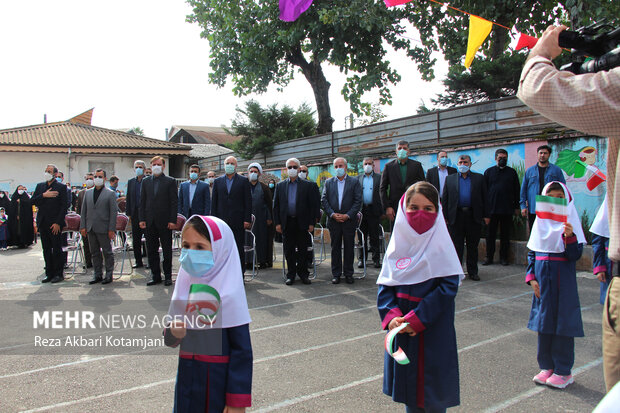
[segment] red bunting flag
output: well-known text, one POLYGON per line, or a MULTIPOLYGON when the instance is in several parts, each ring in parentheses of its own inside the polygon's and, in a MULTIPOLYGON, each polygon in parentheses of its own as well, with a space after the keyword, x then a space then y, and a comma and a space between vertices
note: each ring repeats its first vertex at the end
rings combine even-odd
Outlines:
POLYGON ((284 21, 290 22, 294 21, 311 6, 313 0, 279 0, 280 15, 280 19, 284 21))
POLYGON ((526 47, 531 50, 536 44, 538 40, 537 38, 521 33, 517 44, 515 50, 520 50, 526 47))
POLYGON ((390 7, 399 5, 407 3, 413 0, 384 0, 385 3, 387 7, 390 7))

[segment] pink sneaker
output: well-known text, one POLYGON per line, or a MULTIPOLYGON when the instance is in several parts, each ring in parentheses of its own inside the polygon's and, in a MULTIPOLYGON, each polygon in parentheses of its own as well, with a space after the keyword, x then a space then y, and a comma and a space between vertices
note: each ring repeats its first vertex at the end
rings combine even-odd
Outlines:
POLYGON ((562 375, 553 374, 552 376, 547 379, 546 384, 547 385, 554 388, 563 389, 567 387, 570 384, 574 382, 573 376, 571 375, 561 376, 562 375))
POLYGON ((553 370, 541 370, 535 377, 534 375, 533 381, 538 384, 544 385, 551 376, 553 374, 553 370))

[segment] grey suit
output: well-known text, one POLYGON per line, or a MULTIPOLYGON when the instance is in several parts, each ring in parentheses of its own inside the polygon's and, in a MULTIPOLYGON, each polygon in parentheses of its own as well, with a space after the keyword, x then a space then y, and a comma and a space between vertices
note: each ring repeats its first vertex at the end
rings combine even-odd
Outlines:
POLYGON ((103 259, 105 256, 106 279, 111 279, 114 267, 114 261, 111 242, 108 236, 108 231, 116 231, 117 208, 116 195, 111 189, 103 187, 98 197, 97 202, 94 201, 94 195, 96 188, 86 190, 81 209, 81 220, 80 229, 86 229, 88 233, 88 237, 89 247, 91 254, 95 278, 99 279, 102 278, 103 268, 102 269, 103 259))
POLYGON ((330 232, 332 250, 331 255, 332 263, 331 268, 333 277, 339 279, 342 273, 348 279, 352 279, 353 273, 355 227, 357 226, 357 214, 360 210, 362 202, 362 193, 361 186, 358 179, 353 178, 347 175, 345 181, 341 204, 339 201, 338 186, 338 177, 329 178, 325 183, 324 190, 322 196, 322 205, 328 217, 327 226, 330 232), (337 222, 331 218, 334 213, 339 213, 348 215, 349 219, 344 222, 337 222), (344 242, 344 262, 343 264, 341 248, 344 242))

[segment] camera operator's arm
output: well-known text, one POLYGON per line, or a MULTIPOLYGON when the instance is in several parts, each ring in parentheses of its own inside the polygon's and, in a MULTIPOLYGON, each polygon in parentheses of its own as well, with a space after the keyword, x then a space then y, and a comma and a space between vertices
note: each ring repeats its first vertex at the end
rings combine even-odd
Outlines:
POLYGON ((563 26, 549 26, 530 53, 522 72, 517 96, 528 106, 548 118, 558 123, 583 132, 613 138, 620 138, 620 67, 607 71, 603 71, 593 74, 576 75, 567 71, 558 71, 550 61, 562 52, 558 44, 559 33, 567 28, 563 26))

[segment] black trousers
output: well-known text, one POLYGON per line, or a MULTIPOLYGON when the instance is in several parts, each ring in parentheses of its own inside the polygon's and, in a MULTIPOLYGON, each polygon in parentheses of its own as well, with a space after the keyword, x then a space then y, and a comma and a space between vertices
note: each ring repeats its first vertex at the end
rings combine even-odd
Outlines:
POLYGON ((142 241, 141 243, 142 237, 145 232, 144 230, 140 228, 138 215, 137 212, 131 220, 132 234, 132 243, 135 262, 138 265, 143 265, 143 260, 142 241))
POLYGON ((487 258, 489 261, 493 261, 495 250, 496 239, 498 224, 500 227, 500 261, 508 261, 508 255, 510 242, 510 238, 512 226, 512 214, 491 214, 490 221, 488 227, 488 232, 486 242, 486 246, 487 258))
POLYGON ((474 221, 472 209, 467 208, 458 208, 454 225, 449 225, 449 231, 460 261, 462 262, 465 242, 467 246, 467 252, 466 263, 468 275, 472 276, 478 274, 478 248, 481 231, 481 224, 474 221))
POLYGON ((41 238, 42 249, 45 262, 45 269, 46 277, 52 278, 58 276, 62 277, 63 275, 64 259, 62 249, 62 240, 66 234, 60 232, 57 234, 53 234, 48 223, 42 223, 39 227, 39 231, 41 238))
MULTIPOLYGON (((370 250, 372 253, 372 257, 373 261, 379 261, 380 257, 380 245, 379 234, 380 216, 376 215, 371 212, 371 207, 364 205, 362 208, 363 219, 360 225, 360 229, 364 235, 364 246, 366 257, 367 259, 369 255, 369 251, 368 244, 370 244, 370 250)), ((359 258, 361 261, 363 258, 362 254, 364 250, 360 249, 359 258)))
POLYGON ((529 228, 530 234, 533 226, 533 224, 536 218, 536 214, 532 214, 528 213, 528 218, 529 228))
POLYGON ((172 231, 167 228, 167 223, 163 224, 158 224, 153 222, 149 224, 147 222, 146 235, 146 239, 149 265, 152 273, 153 280, 161 280, 161 273, 159 252, 158 251, 161 243, 163 258, 163 271, 166 279, 171 279, 172 271, 172 231))
POLYGON ((231 227, 235 240, 237 246, 242 274, 245 272, 245 254, 244 250, 245 240, 245 229, 242 227, 241 229, 237 228, 233 228, 231 227))
POLYGON ((329 218, 328 224, 328 228, 330 232, 331 244, 331 268, 333 277, 339 277, 343 275, 346 277, 352 277, 354 272, 353 264, 354 258, 354 244, 356 224, 355 219, 349 219, 342 223, 329 218), (344 255, 342 250, 344 244, 344 255))
POLYGON ((300 229, 298 219, 294 217, 289 216, 283 231, 283 248, 288 270, 286 275, 288 279, 293 279, 297 276, 303 279, 309 276, 307 257, 308 253, 307 250, 310 237, 307 229, 300 229))

